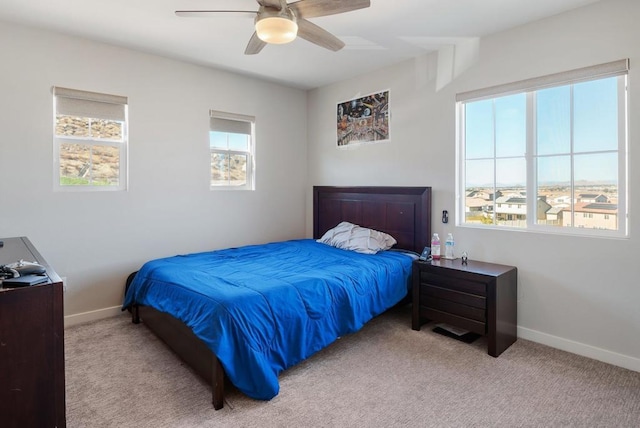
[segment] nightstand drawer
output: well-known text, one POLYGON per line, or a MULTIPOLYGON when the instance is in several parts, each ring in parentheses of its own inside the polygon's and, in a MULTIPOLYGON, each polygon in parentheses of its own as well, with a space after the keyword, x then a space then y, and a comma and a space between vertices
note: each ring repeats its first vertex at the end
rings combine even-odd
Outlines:
POLYGON ((486 286, 485 282, 481 282, 455 277, 440 275, 430 272, 420 271, 420 282, 424 285, 432 285, 444 288, 482 296, 486 296, 486 286))
POLYGON ((486 298, 482 296, 457 291, 430 285, 421 284, 420 296, 423 301, 424 297, 440 299, 444 299, 465 305, 470 306, 484 310, 486 307, 486 298))
POLYGON ((469 306, 445 299, 431 298, 426 296, 421 298, 420 304, 424 308, 428 308, 441 311, 482 322, 486 322, 486 310, 469 306))

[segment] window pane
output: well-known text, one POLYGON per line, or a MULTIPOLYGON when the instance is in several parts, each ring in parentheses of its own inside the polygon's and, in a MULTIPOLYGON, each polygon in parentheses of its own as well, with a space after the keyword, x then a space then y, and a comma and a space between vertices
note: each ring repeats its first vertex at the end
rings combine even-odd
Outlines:
POLYGON ((90 184, 91 151, 89 145, 61 143, 60 148, 60 185, 86 185, 90 184))
POLYGON ((466 162, 466 168, 465 173, 466 177, 465 196, 466 194, 465 209, 465 221, 469 223, 474 223, 493 224, 494 178, 494 160, 474 160, 466 162))
POLYGON ((560 189, 570 187, 571 175, 571 167, 570 156, 559 156, 539 157, 537 160, 537 167, 538 187, 540 189, 560 189))
POLYGON ((229 185, 229 155, 222 153, 211 153, 211 186, 229 185))
POLYGON ((62 143, 60 147, 60 185, 119 185, 120 152, 118 147, 97 145, 93 146, 88 144, 76 144, 62 143))
POLYGON ((575 178, 576 186, 580 186, 597 189, 610 189, 615 188, 617 194, 618 170, 618 153, 605 153, 603 154, 575 155, 575 178))
POLYGON ((244 186, 247 182, 247 155, 233 154, 230 157, 230 164, 229 168, 230 172, 230 185, 235 186, 244 186))
POLYGON ((500 159, 496 160, 496 188, 499 189, 501 195, 496 199, 495 218, 496 224, 514 227, 526 227, 526 214, 527 210, 526 193, 526 161, 523 157, 513 159, 500 159))
POLYGON ((572 202, 571 183, 571 160, 570 156, 553 156, 549 157, 542 157, 537 159, 537 192, 536 223, 554 226, 571 226, 571 206, 572 202))
POLYGON ((526 189, 526 162, 525 158, 514 158, 512 159, 500 159, 496 160, 496 187, 500 189, 521 189, 526 189))
POLYGON ((229 150, 245 151, 249 151, 249 146, 250 136, 245 134, 241 134, 229 133, 228 136, 229 150))
POLYGON ((576 183, 575 189, 574 226, 584 228, 618 230, 618 197, 617 164, 617 154, 608 153, 606 154, 576 155, 574 159, 576 183))
POLYGON ((227 137, 228 133, 214 131, 210 131, 209 136, 210 134, 210 147, 212 148, 227 149, 228 147, 227 137))
POLYGON ((466 188, 468 192, 470 189, 483 188, 487 187, 493 190, 494 184, 494 164, 493 160, 474 160, 466 162, 466 188))
POLYGON ((98 119, 93 119, 91 122, 91 135, 93 138, 113 141, 123 141, 123 127, 124 123, 122 122, 98 119))
POLYGON ((526 95, 522 93, 496 99, 495 104, 496 118, 495 122, 496 130, 496 156, 501 157, 524 156, 526 148, 526 95))
POLYGON ((465 147, 466 159, 473 159, 494 157, 494 133, 493 104, 492 100, 474 102, 467 103, 465 109, 465 147))
POLYGON ((231 133, 215 131, 210 131, 210 147, 218 149, 241 151, 249 151, 250 136, 246 134, 231 133))
POLYGON ((90 133, 90 118, 77 117, 62 115, 56 115, 56 122, 55 131, 57 136, 89 137, 90 133))
POLYGON ((617 153, 605 153, 602 154, 576 155, 574 159, 576 183, 576 202, 574 219, 576 227, 613 230, 618 230, 618 164, 617 153))
POLYGON ((610 150, 618 150, 618 112, 617 77, 586 82, 574 85, 574 152, 580 152, 610 150))
POLYGON ((93 180, 91 184, 96 185, 119 185, 120 151, 118 147, 102 145, 96 145, 92 147, 92 178, 93 180))
POLYGON ((537 91, 536 98, 537 142, 537 155, 558 154, 569 153, 571 149, 570 129, 571 125, 570 119, 571 113, 570 107, 571 99, 570 86, 561 86, 537 91))

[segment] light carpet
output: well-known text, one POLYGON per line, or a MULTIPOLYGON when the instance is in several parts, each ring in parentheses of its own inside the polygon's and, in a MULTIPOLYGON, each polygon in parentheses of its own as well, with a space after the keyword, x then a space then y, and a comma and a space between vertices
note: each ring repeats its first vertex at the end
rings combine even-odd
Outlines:
POLYGON ((432 332, 432 325, 426 323, 419 332, 410 329, 410 306, 392 310, 371 321, 360 332, 341 338, 329 347, 280 375, 280 394, 269 402, 252 400, 235 390, 227 388, 225 407, 217 412, 211 406, 211 389, 143 325, 133 325, 128 314, 65 329, 67 425, 71 427, 383 427, 410 426, 433 427, 640 427, 640 373, 631 371, 520 339, 496 359, 488 355, 486 337, 467 344, 432 332))

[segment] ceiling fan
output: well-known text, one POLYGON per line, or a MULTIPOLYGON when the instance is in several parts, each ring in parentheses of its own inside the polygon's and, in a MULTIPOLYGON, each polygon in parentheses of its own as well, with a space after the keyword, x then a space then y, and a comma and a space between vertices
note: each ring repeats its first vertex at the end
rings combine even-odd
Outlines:
POLYGON ((333 51, 338 51, 344 47, 344 43, 340 39, 306 19, 342 13, 369 7, 371 0, 301 0, 289 3, 284 0, 256 0, 259 5, 258 11, 226 10, 210 10, 176 11, 175 14, 180 17, 206 17, 222 13, 247 13, 255 15, 255 30, 245 50, 246 55, 258 54, 266 44, 281 44, 291 42, 298 36, 312 43, 333 51))

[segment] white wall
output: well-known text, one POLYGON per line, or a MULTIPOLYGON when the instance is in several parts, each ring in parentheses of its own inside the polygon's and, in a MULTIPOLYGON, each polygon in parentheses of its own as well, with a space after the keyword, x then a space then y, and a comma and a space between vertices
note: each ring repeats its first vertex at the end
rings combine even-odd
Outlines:
POLYGON ((151 258, 244 244, 303 237, 305 230, 304 206, 306 187, 306 92, 98 43, 18 26, 0 23, 0 94, 0 237, 28 236, 61 276, 66 277, 65 314, 71 315, 107 309, 114 314, 121 303, 125 277, 151 258), (52 99, 51 89, 53 85, 128 96, 130 125, 129 188, 128 192, 53 192, 52 99), (256 116, 257 164, 257 188, 255 192, 209 191, 208 109, 256 116))
MULTIPOLYGON (((640 371, 640 264, 637 257, 640 253, 640 216, 633 213, 640 199, 640 169, 633 167, 640 164, 640 29, 637 22, 640 12, 640 3, 636 0, 610 0, 481 39, 479 61, 443 89, 436 91, 437 55, 431 55, 311 91, 308 103, 309 183, 316 185, 412 185, 433 187, 433 228, 442 236, 453 231, 458 250, 466 250, 473 259, 515 265, 519 271, 518 333, 521 338, 529 339, 640 371), (461 92, 630 57, 629 91, 630 239, 600 239, 510 231, 482 230, 442 224, 439 219, 442 209, 448 209, 452 219, 455 207, 455 94, 461 92), (386 89, 390 90, 391 142, 358 147, 354 150, 338 150, 336 146, 335 110, 337 102, 386 89)), ((306 230, 310 230, 311 218, 308 210, 306 230)))

